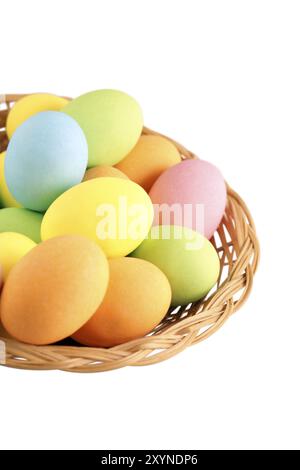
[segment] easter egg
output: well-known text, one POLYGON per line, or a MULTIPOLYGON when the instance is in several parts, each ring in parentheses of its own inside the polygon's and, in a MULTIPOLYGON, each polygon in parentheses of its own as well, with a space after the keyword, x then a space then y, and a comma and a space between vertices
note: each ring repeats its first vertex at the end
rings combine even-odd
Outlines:
POLYGON ((58 111, 68 103, 68 100, 51 94, 43 93, 38 93, 25 96, 16 102, 10 111, 7 118, 6 127, 6 131, 9 138, 11 138, 15 130, 27 119, 33 115, 43 111, 58 111))
MULTIPOLYGON (((5 329, 1 323, 0 321, 0 338, 3 339, 3 338, 6 339, 13 339, 5 329)), ((1 354, 1 350, 0 348, 0 352, 1 354)), ((0 353, 0 357, 1 359, 1 355, 0 353)), ((0 362, 1 364, 1 360, 0 362)))
POLYGON ((9 232, 0 233, 0 264, 3 270, 3 277, 5 282, 8 275, 13 266, 23 257, 36 246, 36 243, 24 235, 19 233, 9 232))
POLYGON ((133 150, 122 160, 115 166, 127 175, 132 180, 139 184, 148 192, 156 180, 165 170, 181 161, 181 158, 178 150, 170 141, 163 137, 155 135, 142 135, 133 150))
POLYGON ((80 96, 72 101, 63 108, 63 111, 76 120, 84 132, 88 143, 89 153, 89 167, 100 165, 113 165, 117 163, 129 153, 135 145, 142 132, 143 124, 143 118, 141 109, 138 103, 130 96, 123 92, 116 90, 98 90, 80 96))
POLYGON ((54 343, 72 334, 85 324, 94 313, 103 299, 107 288, 109 275, 108 263, 101 249, 93 242, 83 237, 72 235, 52 239, 38 245, 13 268, 4 286, 1 298, 1 320, 4 327, 10 335, 22 342, 39 345, 54 343))
POLYGON ((100 177, 115 177, 119 178, 128 179, 126 175, 116 168, 110 166, 106 166, 104 165, 102 166, 98 166, 91 168, 87 170, 83 179, 83 181, 88 181, 88 180, 100 177))
MULTIPOLYGON (((12 339, 12 338, 9 334, 5 329, 0 320, 0 338, 3 339, 3 338, 8 339, 12 339)), ((1 290, 3 285, 2 272, 2 268, 0 268, 1 275, 0 278, 0 292, 1 290)), ((1 362, 1 347, 0 349, 0 364, 1 362)))
POLYGON ((155 217, 154 224, 168 224, 183 225, 198 231, 210 239, 220 223, 224 213, 226 204, 226 185, 221 173, 215 166, 206 161, 195 159, 189 159, 181 162, 162 173, 152 187, 149 194, 155 207, 155 217))
POLYGON ((199 233, 185 227, 175 226, 153 226, 147 238, 131 255, 132 256, 146 260, 154 264, 163 271, 170 283, 172 291, 172 305, 185 305, 198 300, 205 296, 217 281, 219 275, 220 265, 218 254, 212 244, 204 237, 199 233))
POLYGON ((37 212, 22 208, 4 208, 0 210, 0 232, 16 232, 22 234, 26 236, 38 244, 41 241, 40 230, 43 215, 37 212))
POLYGON ((109 347, 129 341, 146 335, 158 325, 167 313, 171 300, 171 288, 165 275, 155 266, 147 261, 131 258, 117 258, 109 261, 110 277, 108 288, 103 301, 89 321, 77 332, 72 337, 80 343, 91 346, 109 347))
POLYGON ((4 170, 4 164, 5 160, 6 152, 2 152, 1 154, 0 152, 0 207, 21 207, 21 206, 18 201, 16 201, 14 197, 11 194, 7 186, 4 170))
POLYGON ((87 144, 83 133, 76 121, 61 112, 49 111, 37 114, 31 117, 18 127, 11 139, 7 151, 5 161, 5 176, 8 187, 13 196, 26 208, 38 211, 45 211, 58 196, 71 187, 79 183, 83 178, 87 163, 87 144))
POLYGON ((76 233, 88 237, 100 245, 109 258, 125 256, 135 249, 147 235, 153 220, 153 207, 150 199, 146 192, 138 185, 130 180, 111 177, 103 177, 86 181, 70 189, 60 196, 49 208, 45 214, 41 227, 41 238, 45 240, 59 235, 76 233))
POLYGON ((0 266, 0 291, 1 291, 3 284, 3 279, 4 281, 3 276, 3 269, 1 265, 0 266))

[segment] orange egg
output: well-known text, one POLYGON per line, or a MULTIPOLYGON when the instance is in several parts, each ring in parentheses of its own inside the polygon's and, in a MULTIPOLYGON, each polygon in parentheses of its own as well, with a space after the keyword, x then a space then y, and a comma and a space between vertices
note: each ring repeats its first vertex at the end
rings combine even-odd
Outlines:
POLYGON ((102 250, 92 241, 84 237, 73 235, 68 235, 47 240, 35 247, 12 268, 3 288, 1 299, 1 320, 4 327, 10 335, 22 342, 39 345, 48 344, 58 341, 74 333, 90 319, 103 299, 108 285, 109 271, 107 260, 102 250))
POLYGON ((12 339, 12 338, 7 331, 6 331, 0 321, 0 338, 11 339, 12 339))
POLYGON ((109 166, 103 165, 99 166, 98 166, 88 169, 85 174, 83 180, 84 181, 100 177, 115 177, 119 178, 128 179, 128 177, 122 172, 116 168, 109 166))
POLYGON ((147 136, 142 135, 133 150, 120 162, 115 167, 125 173, 129 178, 143 187, 148 192, 156 180, 165 170, 181 161, 181 159, 178 149, 168 140, 160 136, 152 135, 147 136))
POLYGON ((171 288, 166 276, 153 264, 143 260, 132 258, 118 258, 109 260, 110 278, 107 292, 102 303, 93 316, 81 329, 72 336, 77 341, 85 345, 107 347, 116 345, 144 336, 160 323, 168 311, 171 300, 171 288))

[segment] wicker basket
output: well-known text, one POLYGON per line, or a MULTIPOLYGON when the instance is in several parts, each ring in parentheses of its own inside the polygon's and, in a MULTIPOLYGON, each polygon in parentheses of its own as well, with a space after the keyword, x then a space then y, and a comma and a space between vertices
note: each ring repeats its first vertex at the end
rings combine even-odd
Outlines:
MULTIPOLYGON (((233 313, 239 309, 246 300, 252 288, 253 276, 256 270, 259 256, 259 246, 253 221, 248 209, 240 196, 227 186, 228 198, 226 210, 223 220, 213 238, 212 242, 218 251, 221 263, 221 270, 217 287, 205 298, 188 306, 170 310, 160 325, 148 336, 111 348, 94 348, 78 346, 72 342, 47 346, 32 346, 10 339, 2 337, 0 331, 0 340, 5 347, 5 366, 24 369, 47 370, 56 369, 74 372, 91 372, 112 370, 126 366, 147 365, 157 363, 177 354, 189 346, 197 343, 207 338, 219 329, 229 317, 233 313)), ((12 104, 24 95, 0 95, 0 152, 6 149, 8 142, 5 129, 7 114, 12 104)), ((189 158, 195 158, 195 155, 170 138, 182 155, 182 159, 189 158)), ((158 134, 144 127, 143 134, 158 134)))

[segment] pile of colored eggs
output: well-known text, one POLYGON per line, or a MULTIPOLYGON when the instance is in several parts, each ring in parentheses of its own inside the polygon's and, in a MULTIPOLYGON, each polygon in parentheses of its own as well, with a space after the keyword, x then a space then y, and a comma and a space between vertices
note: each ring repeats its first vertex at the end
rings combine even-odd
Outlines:
POLYGON ((226 203, 226 185, 218 168, 203 160, 181 160, 180 153, 172 142, 158 135, 142 135, 143 118, 140 106, 133 98, 122 92, 114 90, 100 90, 85 94, 71 101, 49 94, 30 95, 19 100, 9 112, 7 120, 8 149, 0 155, 0 282, 2 290, 0 308, 1 334, 34 345, 51 344, 69 337, 81 344, 98 347, 110 347, 147 335, 162 321, 171 306, 187 305, 204 297, 218 281, 220 267, 219 257, 210 239, 222 220, 226 203))

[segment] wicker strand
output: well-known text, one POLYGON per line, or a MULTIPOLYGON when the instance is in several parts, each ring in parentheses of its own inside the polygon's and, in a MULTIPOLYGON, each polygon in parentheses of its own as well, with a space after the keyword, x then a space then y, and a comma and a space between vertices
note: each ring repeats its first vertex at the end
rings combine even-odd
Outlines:
MULTIPOLYGON (((253 220, 251 215, 245 203, 236 192, 227 185, 227 205, 225 214, 219 228, 213 237, 212 242, 219 254, 221 265, 221 270, 217 287, 205 298, 188 306, 170 310, 160 325, 148 336, 110 348, 94 348, 72 345, 63 345, 35 346, 24 344, 5 336, 4 332, 0 332, 0 340, 4 342, 6 351, 5 366, 15 368, 35 370, 52 370, 56 369, 74 372, 95 372, 106 371, 129 366, 139 366, 153 364, 167 359, 179 353, 189 346, 204 340, 217 331, 233 313, 239 309, 247 299, 251 291, 253 283, 253 278, 259 259, 259 245, 253 220)), ((5 129, 6 121, 8 112, 13 103, 25 95, 6 94, 0 96, 0 152, 7 148, 8 141, 5 129)), ((178 149, 183 159, 190 158, 196 158, 196 155, 174 140, 164 136, 170 140, 178 149)), ((143 134, 148 134, 163 135, 144 127, 143 134)))

